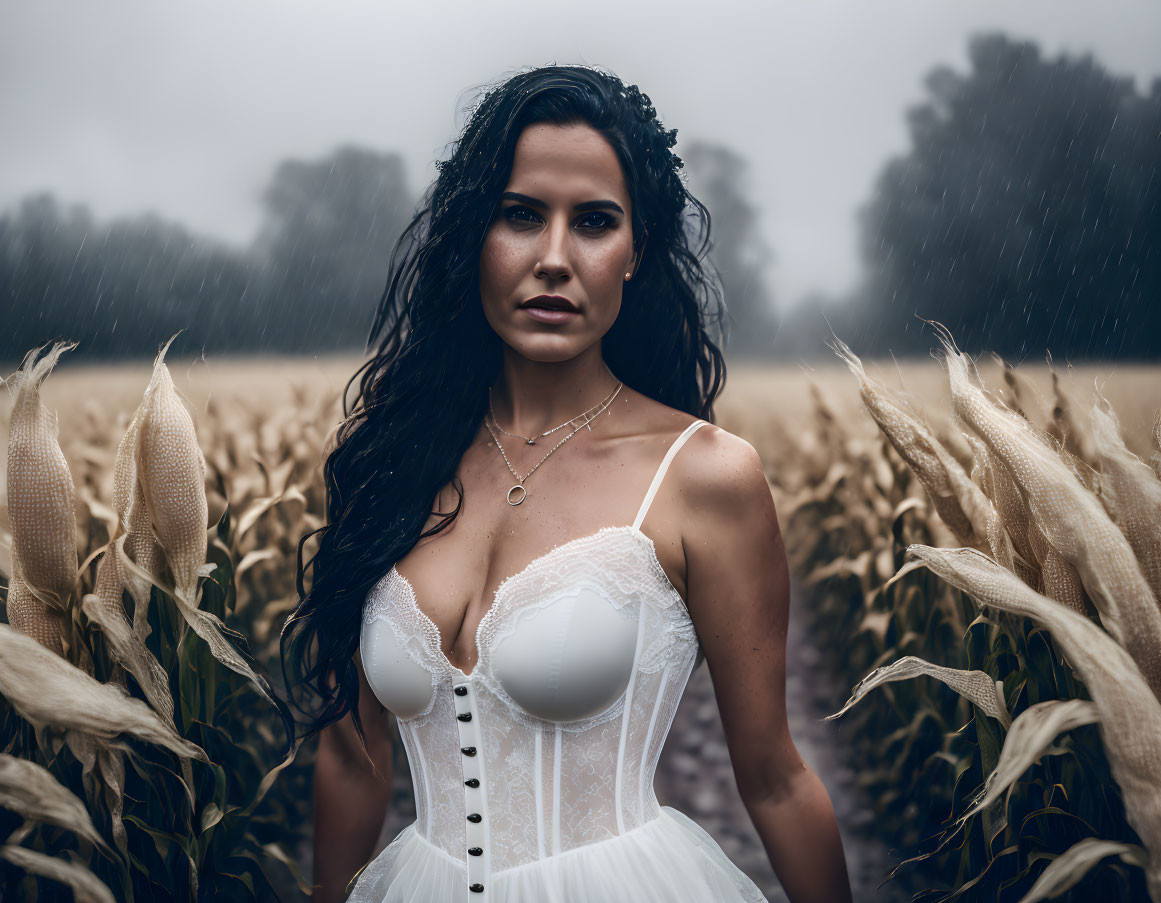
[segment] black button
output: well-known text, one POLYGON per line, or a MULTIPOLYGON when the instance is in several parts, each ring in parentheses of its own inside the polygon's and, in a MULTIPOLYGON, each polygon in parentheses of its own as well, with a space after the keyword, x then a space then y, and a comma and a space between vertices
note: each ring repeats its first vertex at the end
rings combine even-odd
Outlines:
POLYGON ((479 780, 475 778, 472 778, 465 781, 465 785, 471 788, 477 788, 479 785, 479 780))
POLYGON ((454 693, 459 696, 463 696, 467 694, 467 686, 458 686, 454 688, 454 693))
POLYGON ((467 821, 474 823, 478 823, 482 821, 482 816, 478 813, 472 813, 467 815, 467 821))
POLYGON ((474 757, 477 751, 475 747, 462 747, 461 750, 462 754, 469 757, 474 757))
POLYGON ((457 719, 462 722, 469 722, 472 720, 472 716, 470 712, 468 713, 464 713, 457 715, 457 719))
POLYGON ((477 847, 473 847, 468 849, 469 855, 474 856, 482 856, 483 852, 482 848, 477 847))
POLYGON ((469 886, 469 890, 475 893, 482 893, 484 890, 484 886, 479 883, 475 883, 469 886))

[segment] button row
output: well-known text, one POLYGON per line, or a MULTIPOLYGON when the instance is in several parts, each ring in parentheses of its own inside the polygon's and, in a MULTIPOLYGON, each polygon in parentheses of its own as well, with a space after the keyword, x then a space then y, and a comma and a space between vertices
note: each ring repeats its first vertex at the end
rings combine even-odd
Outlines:
POLYGON ((481 778, 483 765, 478 754, 480 743, 478 723, 473 720, 475 705, 474 687, 469 683, 454 685, 456 719, 461 743, 460 749, 465 791, 465 811, 468 824, 467 833, 467 875, 469 891, 476 894, 484 894, 488 863, 485 853, 487 846, 487 828, 483 823, 484 817, 480 810, 485 801, 483 795, 481 778))

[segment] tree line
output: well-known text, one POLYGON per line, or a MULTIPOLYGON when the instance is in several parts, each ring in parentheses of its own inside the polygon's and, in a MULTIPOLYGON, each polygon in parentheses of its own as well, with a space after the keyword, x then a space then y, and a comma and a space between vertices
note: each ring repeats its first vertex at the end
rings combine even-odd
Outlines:
POLYGON ((186 353, 259 351, 312 352, 362 347, 374 306, 383 288, 386 254, 410 217, 412 204, 400 156, 345 147, 318 161, 286 161, 278 166, 263 196, 263 222, 251 246, 237 249, 152 214, 99 223, 83 205, 67 206, 46 194, 30 197, 0 220, 0 297, 9 313, 0 340, 0 359, 18 359, 27 349, 59 336, 79 341, 75 355, 117 358, 150 356, 174 331, 185 330, 174 349, 186 353))
POLYGON ((848 299, 816 298, 783 324, 784 340, 806 346, 819 346, 831 327, 862 354, 926 354, 936 342, 925 319, 946 323, 964 350, 993 350, 1010 359, 1043 359, 1046 351, 1058 359, 1106 358, 1159 359, 1161 350, 1161 78, 1141 95, 1130 78, 1113 75, 1090 57, 1044 59, 1035 44, 990 33, 969 41, 970 71, 962 74, 940 65, 925 77, 926 100, 908 112, 911 149, 886 164, 859 216, 864 279, 848 299))
MULTIPOLYGON (((758 227, 758 211, 749 199, 747 162, 730 148, 701 141, 683 150, 692 188, 712 212, 713 261, 730 311, 729 355, 769 359, 824 354, 831 329, 863 354, 926 354, 934 341, 924 319, 944 322, 966 350, 994 350, 1008 357, 1109 357, 1157 359, 1161 352, 1161 78, 1145 94, 1089 57, 1045 59, 1035 44, 988 33, 969 40, 969 72, 938 66, 925 77, 926 100, 907 112, 911 148, 885 165, 859 215, 864 278, 848 297, 820 297, 783 311, 764 279, 773 256, 758 227)), ((79 340, 77 355, 118 358, 150 356, 172 333, 184 330, 175 351, 309 353, 363 349, 395 241, 416 210, 399 154, 343 146, 323 159, 280 163, 264 192, 262 227, 249 247, 235 248, 152 214, 99 223, 83 205, 66 205, 49 194, 32 195, 0 218, 0 304, 7 313, 0 335, 0 361, 18 360, 27 349, 59 337, 79 340)))

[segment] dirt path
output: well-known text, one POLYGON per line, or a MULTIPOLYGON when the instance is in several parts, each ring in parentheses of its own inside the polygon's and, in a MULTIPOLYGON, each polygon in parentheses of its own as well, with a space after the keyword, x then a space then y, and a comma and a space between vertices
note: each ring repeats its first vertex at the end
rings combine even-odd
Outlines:
MULTIPOLYGON (((792 737, 805 762, 818 774, 832 799, 842 838, 854 899, 858 903, 894 903, 910 900, 910 893, 895 879, 877 890, 877 886, 902 857, 892 855, 874 833, 874 816, 859 799, 854 783, 854 773, 844 759, 843 725, 838 721, 820 721, 826 715, 839 709, 848 697, 850 688, 838 686, 822 668, 819 654, 807 634, 802 604, 797 593, 793 595, 788 634, 787 691, 788 719, 792 737)), ((757 883, 772 903, 787 903, 788 899, 772 870, 759 839, 737 793, 708 669, 703 664, 691 677, 659 765, 656 787, 662 802, 684 811, 712 834, 732 860, 757 883)))

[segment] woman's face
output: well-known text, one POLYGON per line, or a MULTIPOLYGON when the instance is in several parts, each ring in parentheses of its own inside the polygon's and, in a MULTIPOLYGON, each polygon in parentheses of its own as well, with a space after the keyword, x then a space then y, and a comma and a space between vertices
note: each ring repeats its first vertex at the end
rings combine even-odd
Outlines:
POLYGON ((487 232, 480 255, 480 293, 486 319, 507 346, 531 361, 554 362, 568 360, 599 341, 618 317, 625 277, 635 266, 629 197, 619 161, 611 145, 591 126, 535 124, 526 128, 517 141, 512 170, 496 215, 487 232))

